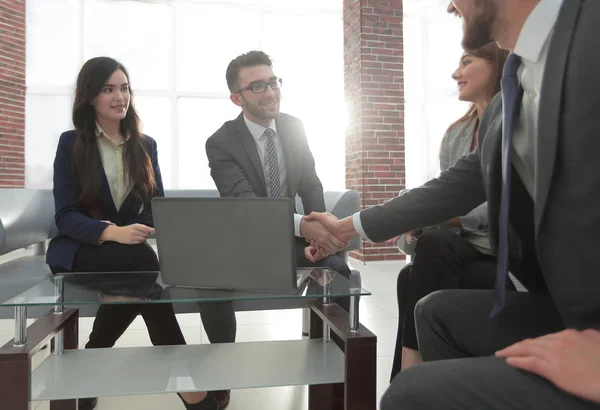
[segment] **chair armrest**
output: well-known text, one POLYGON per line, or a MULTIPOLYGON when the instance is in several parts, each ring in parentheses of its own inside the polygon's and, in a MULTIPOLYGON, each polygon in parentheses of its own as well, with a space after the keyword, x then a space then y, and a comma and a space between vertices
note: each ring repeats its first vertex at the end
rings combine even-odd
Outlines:
POLYGON ((35 244, 44 242, 55 232, 54 215, 54 203, 51 190, 21 189, 0 189, 0 255, 35 244))

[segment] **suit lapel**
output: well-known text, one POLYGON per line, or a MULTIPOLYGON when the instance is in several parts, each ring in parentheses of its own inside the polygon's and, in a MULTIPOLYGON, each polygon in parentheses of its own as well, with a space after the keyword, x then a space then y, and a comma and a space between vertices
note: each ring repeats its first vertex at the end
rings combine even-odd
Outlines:
POLYGON ((502 106, 501 102, 499 108, 488 130, 482 139, 480 135, 480 161, 483 168, 483 173, 484 181, 487 181, 486 188, 486 197, 488 202, 489 228, 489 236, 491 243, 492 249, 497 250, 499 207, 501 201, 502 183, 502 157, 501 153, 502 131, 502 106))
POLYGON ((542 87, 538 125, 539 123, 538 138, 539 142, 535 146, 535 156, 536 160, 534 205, 535 209, 535 236, 537 237, 547 201, 554 170, 559 133, 562 92, 568 55, 574 28, 580 7, 580 0, 565 0, 557 21, 549 48, 542 87))
POLYGON ((251 165, 258 176, 265 196, 267 196, 266 183, 265 184, 264 172, 255 141, 244 121, 243 114, 240 114, 235 121, 235 129, 238 135, 240 141, 249 159, 251 165))
POLYGON ((299 183, 300 172, 300 168, 302 157, 302 151, 296 145, 294 130, 289 126, 288 122, 283 119, 280 115, 276 120, 276 124, 277 132, 280 138, 284 154, 287 173, 287 181, 288 195, 292 196, 296 194, 299 183))

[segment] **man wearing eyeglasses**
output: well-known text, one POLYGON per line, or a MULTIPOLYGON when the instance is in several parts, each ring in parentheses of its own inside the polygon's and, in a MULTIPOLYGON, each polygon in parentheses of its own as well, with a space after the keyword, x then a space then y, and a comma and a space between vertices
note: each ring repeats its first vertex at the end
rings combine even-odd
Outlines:
MULTIPOLYGON (((313 212, 326 212, 322 184, 316 173, 314 159, 309 147, 302 122, 297 118, 279 112, 282 80, 273 74, 271 57, 261 51, 251 51, 237 57, 230 62, 226 72, 227 85, 231 93, 230 98, 243 112, 235 119, 227 122, 206 141, 206 150, 212 177, 222 197, 288 197, 294 200, 297 194, 302 200, 305 214, 313 212)), ((301 267, 321 266, 330 268, 348 278, 351 272, 346 263, 333 253, 347 244, 332 234, 317 221, 307 221, 303 215, 294 214, 297 264, 301 267), (307 245, 304 239, 316 241, 324 247, 317 252, 307 245)), ((336 302, 345 309, 349 310, 349 299, 343 298, 336 302)))

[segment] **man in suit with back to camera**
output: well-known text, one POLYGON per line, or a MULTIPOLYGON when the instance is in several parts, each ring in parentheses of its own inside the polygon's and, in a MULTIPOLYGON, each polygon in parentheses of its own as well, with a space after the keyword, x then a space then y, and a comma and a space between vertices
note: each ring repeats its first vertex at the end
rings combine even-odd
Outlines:
MULTIPOLYGON (((294 200, 297 194, 301 199, 305 213, 326 212, 322 184, 316 173, 314 159, 309 147, 302 122, 297 118, 279 112, 282 80, 273 74, 271 57, 261 51, 251 51, 232 59, 226 71, 227 85, 231 93, 230 98, 233 103, 241 108, 242 112, 236 119, 224 123, 206 142, 206 150, 212 177, 222 197, 287 197, 294 200)), ((333 253, 347 245, 316 221, 308 221, 304 215, 294 214, 297 267, 328 267, 349 279, 350 270, 343 259, 333 253), (304 238, 316 241, 323 245, 319 250, 308 246, 304 238)), ((345 309, 349 310, 349 298, 339 298, 336 302, 345 309)), ((268 258, 268 249, 265 254, 268 258)))
POLYGON ((490 242, 498 258, 496 291, 454 290, 436 292, 421 300, 415 310, 418 340, 425 363, 398 374, 381 400, 381 410, 400 409, 599 409, 600 399, 600 282, 600 173, 597 166, 600 149, 600 48, 600 0, 453 0, 448 11, 463 17, 463 47, 473 50, 495 40, 501 47, 512 51, 504 69, 501 93, 488 106, 479 128, 480 143, 477 151, 460 160, 454 167, 422 186, 384 204, 363 211, 341 221, 316 213, 307 218, 318 220, 343 241, 358 235, 380 242, 416 228, 433 225, 488 201, 490 242), (512 272, 530 292, 505 292, 509 265, 512 272))

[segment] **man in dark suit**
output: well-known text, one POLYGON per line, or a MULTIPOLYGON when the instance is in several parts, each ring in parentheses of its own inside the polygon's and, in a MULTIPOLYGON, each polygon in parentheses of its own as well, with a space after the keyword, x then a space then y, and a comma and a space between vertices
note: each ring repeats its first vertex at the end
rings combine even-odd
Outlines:
MULTIPOLYGON (((272 63, 268 55, 261 51, 251 51, 235 58, 229 65, 226 72, 227 84, 231 93, 230 100, 242 109, 242 113, 235 119, 227 122, 206 141, 206 150, 212 177, 222 197, 287 197, 294 200, 297 195, 302 199, 305 214, 325 211, 323 188, 315 170, 315 163, 307 141, 303 125, 299 119, 279 112, 281 79, 277 78, 272 70, 272 63)), ((347 245, 316 221, 309 221, 302 215, 294 214, 297 265, 301 267, 321 266, 330 268, 348 278, 351 272, 346 263, 333 253, 347 245), (317 241, 323 245, 318 251, 307 245, 304 239, 317 241)), ((342 298, 337 302, 348 311, 349 298, 342 298)))
POLYGON ((460 290, 436 292, 421 300, 415 311, 419 345, 426 363, 399 374, 381 400, 381 409, 480 409, 597 409, 600 398, 600 261, 596 254, 600 244, 600 173, 597 166, 600 149, 600 49, 596 44, 600 35, 600 1, 590 0, 454 0, 448 10, 462 16, 465 48, 474 50, 493 40, 503 48, 513 51, 503 72, 502 97, 497 96, 487 108, 480 125, 478 150, 432 181, 381 206, 371 208, 343 221, 330 220, 326 215, 312 215, 344 241, 358 234, 378 242, 419 227, 436 224, 488 200, 490 241, 498 256, 497 292, 460 290), (530 292, 502 292, 509 261, 511 271, 530 292))

